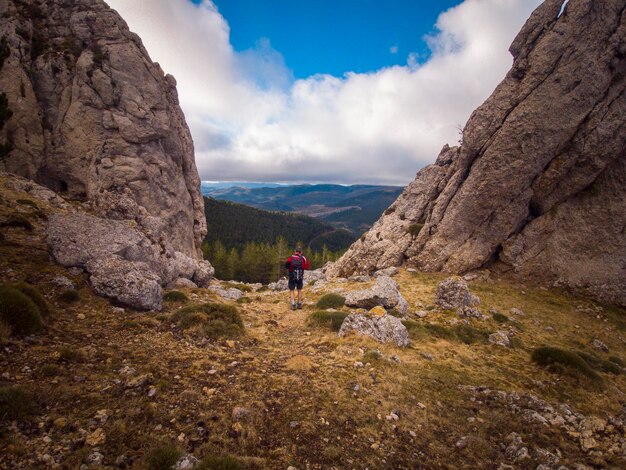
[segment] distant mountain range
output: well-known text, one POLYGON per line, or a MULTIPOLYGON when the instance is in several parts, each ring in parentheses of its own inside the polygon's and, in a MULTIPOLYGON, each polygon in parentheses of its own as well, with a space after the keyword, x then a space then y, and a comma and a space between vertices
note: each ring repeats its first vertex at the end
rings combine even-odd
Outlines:
POLYGON ((388 206, 392 204, 402 191, 402 187, 391 186, 357 185, 347 186, 332 184, 274 185, 265 186, 261 183, 246 183, 246 185, 230 186, 213 186, 203 183, 202 190, 204 195, 217 199, 226 200, 270 211, 295 212, 324 220, 336 227, 348 230, 357 236, 369 229, 388 206))
POLYGON ((205 211, 208 232, 204 240, 211 244, 219 239, 229 249, 234 247, 241 251, 248 242, 273 244, 278 236, 284 237, 292 248, 298 242, 303 243, 315 251, 321 251, 324 245, 331 251, 336 252, 347 248, 357 239, 353 233, 343 229, 337 228, 323 221, 302 214, 268 211, 232 202, 205 197, 205 211))

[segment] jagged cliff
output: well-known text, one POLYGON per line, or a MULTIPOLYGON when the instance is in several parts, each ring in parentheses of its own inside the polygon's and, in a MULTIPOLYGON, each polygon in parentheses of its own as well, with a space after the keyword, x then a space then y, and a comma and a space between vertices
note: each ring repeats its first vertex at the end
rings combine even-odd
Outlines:
POLYGON ((424 168, 372 228, 329 270, 330 274, 343 275, 404 264, 431 271, 463 272, 487 266, 544 282, 554 283, 585 291, 602 300, 626 304, 626 78, 626 0, 569 0, 561 14, 562 0, 547 0, 534 12, 509 48, 515 60, 510 71, 488 100, 473 113, 464 129, 462 145, 452 148, 445 146, 434 164, 424 168))
POLYGON ((2 131, 2 141, 11 141, 13 150, 4 158, 4 169, 42 184, 68 198, 88 201, 97 215, 117 219, 135 219, 139 225, 148 227, 154 238, 167 241, 175 250, 200 259, 200 246, 206 227, 191 137, 178 101, 175 80, 150 59, 138 36, 131 32, 121 17, 101 0, 61 1, 35 1, 1 0, 0 5, 0 35, 5 37, 10 52, 0 72, 0 90, 6 93, 12 114, 2 131))
MULTIPOLYGON (((70 212, 50 216, 48 241, 53 259, 66 266, 78 266, 91 274, 92 285, 99 292, 136 308, 160 308, 161 286, 175 283, 207 285, 214 270, 202 258, 200 246, 206 231, 206 221, 191 136, 178 102, 175 79, 152 62, 139 37, 130 31, 123 19, 102 0, 49 1, 1 0, 0 5, 0 90, 6 97, 6 103, 0 103, 4 125, 0 127, 0 169, 48 187, 72 203, 70 212), (125 279, 134 278, 138 285, 152 285, 149 295, 128 302, 120 292, 124 287, 125 279)), ((39 186, 8 177, 7 184, 18 190, 40 192, 39 186)))

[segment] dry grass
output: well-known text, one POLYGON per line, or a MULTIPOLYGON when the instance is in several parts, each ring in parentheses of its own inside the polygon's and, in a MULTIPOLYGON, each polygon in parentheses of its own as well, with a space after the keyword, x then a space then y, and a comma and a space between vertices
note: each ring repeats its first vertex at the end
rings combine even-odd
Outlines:
MULTIPOLYGON (((21 415, 16 424, 20 432, 0 432, 0 466, 11 468, 11 461, 28 469, 28 459, 45 449, 37 423, 41 421, 53 442, 71 442, 71 451, 54 451, 55 445, 48 447, 64 468, 78 468, 91 450, 78 430, 102 427, 107 438, 100 448, 111 467, 115 456, 126 455, 128 468, 145 468, 154 443, 171 443, 214 466, 240 464, 244 468, 414 468, 417 462, 425 468, 479 468, 508 463, 502 446, 508 433, 519 432, 528 448, 561 449, 561 465, 574 469, 576 463, 608 468, 624 468, 624 458, 615 454, 598 463, 562 431, 526 422, 499 403, 486 401, 480 405, 463 387, 469 385, 536 395, 550 403, 565 402, 581 413, 603 416, 617 414, 626 386, 626 376, 612 374, 608 362, 619 367, 623 360, 624 310, 604 307, 597 317, 576 309, 579 305, 596 308, 596 303, 535 287, 498 280, 470 283, 470 290, 481 297, 481 312, 494 308, 510 318, 508 322, 492 319, 461 324, 454 313, 438 311, 433 305, 435 289, 443 274, 401 272, 395 278, 409 303, 429 312, 425 319, 404 321, 412 337, 412 347, 401 349, 358 336, 340 338, 329 328, 311 328, 307 316, 319 298, 335 289, 363 289, 364 283, 329 283, 326 291, 315 294, 305 289, 310 311, 289 311, 288 293, 263 292, 250 297, 252 302, 236 305, 239 320, 231 323, 245 326, 245 335, 208 338, 198 330, 209 315, 202 305, 210 303, 226 306, 204 289, 191 290, 193 306, 168 302, 158 319, 153 314, 114 311, 106 300, 96 297, 85 287, 78 302, 58 309, 46 330, 35 342, 11 340, 11 354, 0 355, 0 367, 11 387, 20 385, 37 397, 45 396, 45 412, 21 415), (581 386, 578 378, 557 374, 531 361, 532 350, 547 345, 596 357, 600 365, 591 367, 608 385, 602 390, 581 386), (514 327, 520 347, 504 348, 485 343, 485 332, 514 327), (151 376, 144 386, 129 388, 126 381, 145 374, 151 376), (609 347, 609 354, 590 349, 592 338, 599 338, 609 347), (244 419, 232 419, 235 405, 250 411, 244 419), (103 423, 94 418, 100 410, 108 410, 108 419, 103 423), (51 424, 59 416, 69 421, 62 429, 51 424), (509 313, 513 306, 527 313, 522 318, 509 313), (455 447, 462 436, 470 436, 464 448, 455 447)), ((38 220, 33 219, 34 231, 6 230, 10 244, 0 245, 0 270, 13 269, 12 283, 26 280, 39 291, 55 276, 67 272, 49 263, 38 220)), ((520 468, 537 468, 534 456, 520 468)), ((0 204, 0 217, 11 210, 0 204)), ((26 196, 3 193, 10 200, 26 196)), ((45 203, 36 200, 37 206, 49 212, 45 203)))

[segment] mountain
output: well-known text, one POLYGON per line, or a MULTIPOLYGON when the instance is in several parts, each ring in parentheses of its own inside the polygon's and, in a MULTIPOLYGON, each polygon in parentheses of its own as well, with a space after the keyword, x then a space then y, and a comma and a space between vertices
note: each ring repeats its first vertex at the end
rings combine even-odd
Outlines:
POLYGON ((90 282, 102 294, 138 308, 160 308, 162 287, 183 278, 205 286, 211 280, 212 266, 202 259, 201 243, 207 230, 192 139, 177 97, 176 81, 151 60, 139 37, 130 31, 123 19, 102 0, 27 2, 19 0, 0 1, 0 102, 2 121, 0 128, 0 169, 27 179, 10 178, 8 185, 35 195, 51 189, 72 205, 50 217, 48 239, 52 256, 61 264, 85 269, 91 275, 90 282), (122 292, 131 286, 150 287, 141 301, 122 292))
POLYGON ((205 197, 205 212, 208 223, 208 230, 205 240, 210 243, 219 240, 228 248, 236 247, 241 250, 247 242, 264 243, 274 243, 279 236, 284 237, 292 248, 299 241, 316 251, 321 251, 325 244, 330 251, 338 251, 346 249, 355 239, 353 234, 344 230, 336 228, 317 219, 303 215, 283 212, 271 212, 236 203, 205 197))
POLYGON ((625 0, 609 0, 601 2, 569 1, 561 14, 562 1, 547 0, 532 15, 509 48, 515 60, 506 77, 489 98, 472 115, 464 129, 461 147, 444 147, 434 164, 424 168, 365 236, 354 244, 329 272, 334 276, 404 264, 423 270, 461 273, 487 267, 527 279, 560 285, 591 294, 597 299, 626 305, 626 94, 625 0))
POLYGON ((403 188, 392 186, 357 185, 348 186, 329 184, 299 185, 268 187, 253 187, 203 188, 203 194, 218 199, 227 200, 267 210, 296 212, 318 218, 326 221, 337 227, 349 230, 359 235, 367 229, 397 197, 403 188))

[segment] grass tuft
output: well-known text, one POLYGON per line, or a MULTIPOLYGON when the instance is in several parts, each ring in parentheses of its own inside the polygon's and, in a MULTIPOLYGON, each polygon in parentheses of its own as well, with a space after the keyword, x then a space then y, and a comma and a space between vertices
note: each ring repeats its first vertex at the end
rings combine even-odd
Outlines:
POLYGON ((489 337, 490 333, 489 331, 477 328, 467 324, 458 324, 453 327, 453 331, 457 339, 461 342, 465 344, 473 344, 479 342, 487 342, 489 337))
POLYGON ((624 361, 620 358, 616 356, 611 356, 607 359, 611 362, 623 368, 625 365, 624 361))
POLYGON ((163 300, 167 302, 179 302, 184 303, 188 301, 189 299, 185 293, 179 291, 173 290, 172 291, 166 292, 163 296, 163 300))
POLYGON ((307 322, 310 326, 316 327, 329 328, 333 331, 339 331, 343 322, 348 315, 347 313, 343 312, 338 312, 316 311, 309 315, 307 322))
POLYGON ((43 328, 41 315, 38 307, 30 298, 15 288, 10 286, 0 286, 0 320, 10 327, 12 334, 19 335, 26 335, 38 332, 43 328))
POLYGON ((11 387, 0 387, 0 422, 7 420, 17 420, 22 419, 36 411, 36 404, 33 395, 20 387, 13 386, 11 387))
POLYGON ((345 303, 345 297, 338 294, 333 293, 329 293, 322 296, 316 303, 316 307, 321 309, 338 308, 342 307, 345 303))
POLYGON ((195 470, 242 470, 244 467, 240 461, 236 458, 230 455, 224 455, 220 456, 207 456, 202 459, 195 468, 195 470))
POLYGON ((43 317, 47 317, 50 313, 50 309, 48 304, 46 300, 37 288, 31 285, 24 282, 20 282, 10 286, 21 292, 37 305, 40 313, 43 317))
POLYGON ((44 377, 52 377, 60 375, 62 371, 60 367, 58 365, 49 363, 42 365, 39 369, 39 374, 44 377))
POLYGON ((413 237, 416 237, 420 232, 424 225, 425 224, 419 223, 416 223, 409 225, 405 231, 413 237))
POLYGON ((188 306, 180 309, 172 315, 171 320, 176 323, 184 330, 192 328, 203 336, 210 339, 216 339, 222 337, 236 337, 242 335, 244 331, 243 321, 237 307, 230 305, 211 302, 207 303, 188 306))
POLYGON ((501 313, 497 312, 496 312, 492 314, 492 316, 493 320, 499 323, 505 323, 509 321, 509 318, 505 315, 501 313))
POLYGON ((57 352, 58 356, 58 360, 62 362, 69 363, 73 362, 76 363, 84 361, 84 354, 80 351, 67 346, 62 346, 57 352))
POLYGON ((74 289, 68 289, 66 290, 65 290, 59 294, 58 299, 63 302, 68 304, 76 302, 80 299, 80 295, 78 291, 74 289))
POLYGON ((601 377, 597 374, 581 356, 575 352, 563 350, 555 347, 539 347, 534 350, 531 355, 532 360, 539 365, 547 367, 554 372, 563 373, 576 376, 584 376, 588 378, 601 381, 601 377))
POLYGON ((164 444, 152 448, 146 455, 145 460, 145 468, 148 470, 170 470, 176 463, 183 454, 184 453, 173 444, 164 444))

